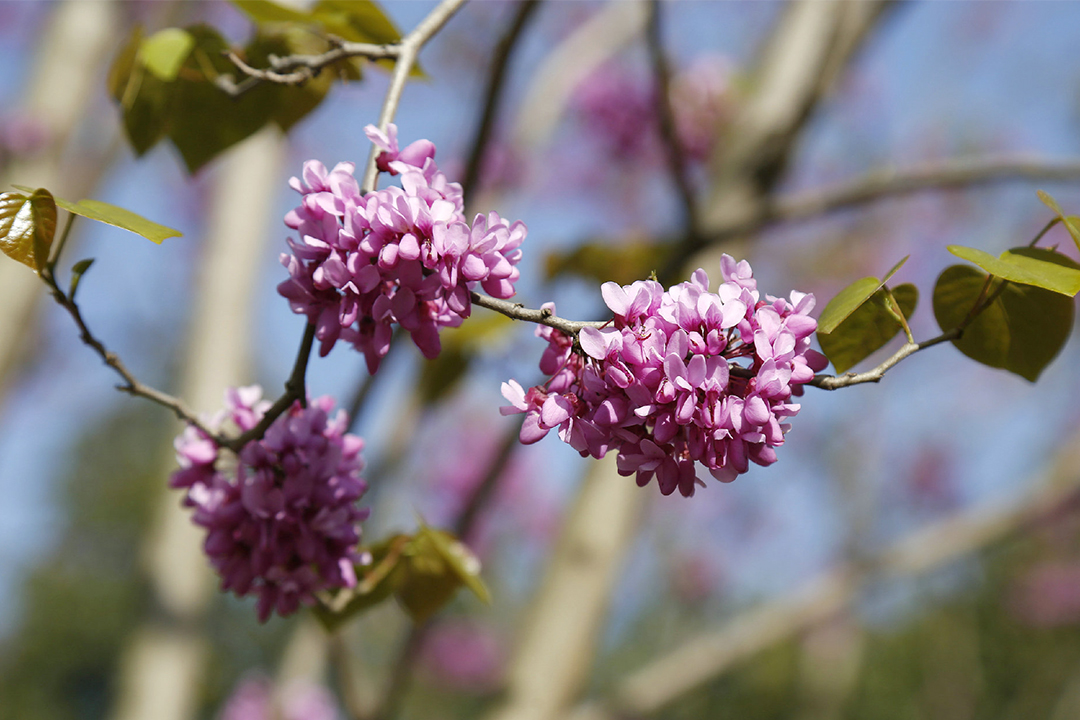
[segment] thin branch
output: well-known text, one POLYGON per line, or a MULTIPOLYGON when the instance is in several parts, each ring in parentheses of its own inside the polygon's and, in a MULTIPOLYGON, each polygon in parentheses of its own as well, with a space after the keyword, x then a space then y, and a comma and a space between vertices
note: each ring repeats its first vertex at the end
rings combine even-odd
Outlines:
POLYGON ((60 289, 51 270, 47 266, 40 274, 57 303, 67 311, 74 321, 78 329, 81 341, 97 353, 108 367, 121 377, 123 384, 117 385, 117 389, 130 395, 145 398, 172 411, 179 419, 195 427, 220 444, 227 443, 226 438, 207 427, 183 401, 140 382, 127 368, 118 356, 107 348, 90 330, 77 304, 60 289))
POLYGON ((817 375, 808 384, 822 389, 833 390, 854 385, 873 382, 879 382, 887 371, 914 353, 935 345, 952 340, 960 336, 961 330, 956 328, 931 339, 917 343, 907 342, 891 356, 876 367, 868 371, 860 373, 847 373, 839 376, 825 375, 817 375))
POLYGON ((471 299, 472 303, 499 313, 512 319, 526 321, 549 326, 569 335, 575 335, 584 327, 592 327, 599 328, 607 325, 612 321, 573 321, 558 317, 550 310, 545 308, 537 309, 528 308, 519 303, 490 297, 476 292, 471 292, 471 299))
POLYGON ((687 234, 690 238, 697 238, 700 232, 700 224, 694 191, 688 174, 686 157, 678 137, 670 91, 670 66, 662 44, 661 6, 658 0, 652 0, 649 5, 649 21, 646 27, 646 39, 653 72, 656 96, 655 101, 660 133, 671 178, 682 204, 687 234))
POLYGON ((902 170, 891 169, 872 172, 858 179, 821 190, 811 191, 776 200, 762 207, 761 212, 753 218, 718 227, 708 234, 707 242, 719 242, 735 236, 754 233, 770 225, 808 220, 834 212, 861 206, 884 199, 931 190, 967 187, 1017 181, 1073 182, 1080 181, 1080 159, 1057 161, 1026 157, 990 157, 973 160, 961 159, 945 161, 902 170))
POLYGON ((832 618, 858 600, 862 592, 883 577, 900 577, 922 574, 993 545, 1021 535, 1067 512, 1075 512, 1080 504, 1080 489, 1076 486, 1075 463, 1062 462, 1030 497, 1003 508, 977 508, 921 528, 859 563, 847 563, 828 571, 783 597, 755 607, 716 628, 699 633, 679 647, 647 663, 616 684, 614 693, 608 699, 583 703, 567 717, 572 719, 611 720, 618 718, 650 716, 693 689, 719 677, 741 661, 832 618))
POLYGON ((474 135, 462 183, 464 195, 464 204, 468 207, 468 200, 476 191, 487 146, 497 113, 505 84, 506 73, 513 53, 524 30, 534 16, 535 11, 539 6, 539 0, 525 0, 518 7, 505 33, 496 46, 489 69, 489 73, 481 116, 474 135))
MULTIPOLYGON (((324 53, 316 55, 291 55, 282 57, 270 56, 268 69, 260 69, 250 66, 234 52, 226 51, 225 56, 245 74, 256 81, 292 85, 301 84, 313 78, 324 68, 342 60, 358 57, 374 60, 396 58, 400 52, 400 45, 382 45, 366 43, 348 42, 338 38, 331 38, 332 49, 324 53)), ((238 94, 239 88, 249 82, 246 80, 239 85, 232 85, 235 90, 226 90, 232 95, 238 94)), ((232 84, 232 78, 228 78, 228 83, 232 84)))
POLYGON ((315 336, 316 324, 309 322, 306 327, 292 372, 285 384, 285 392, 273 404, 254 427, 234 439, 227 441, 224 445, 237 452, 249 442, 262 437, 273 422, 297 401, 306 407, 306 370, 312 349, 315 336))
MULTIPOLYGON (((466 0, 442 0, 438 6, 426 17, 397 45, 398 53, 391 79, 381 110, 378 125, 379 129, 385 132, 392 121, 399 105, 404 86, 420 51, 427 42, 457 12, 466 0)), ((379 151, 374 145, 370 153, 360 191, 365 193, 376 189, 378 173, 376 162, 379 151)))

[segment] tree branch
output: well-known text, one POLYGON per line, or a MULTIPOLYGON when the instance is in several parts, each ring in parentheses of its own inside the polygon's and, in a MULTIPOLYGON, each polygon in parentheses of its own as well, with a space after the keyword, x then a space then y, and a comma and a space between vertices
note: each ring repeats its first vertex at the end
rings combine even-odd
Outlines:
MULTIPOLYGON (((416 61, 419 52, 427 42, 452 16, 464 4, 465 0, 442 0, 438 6, 407 35, 397 44, 398 52, 390 84, 385 97, 378 122, 378 128, 384 132, 392 121, 398 107, 405 83, 416 61)), ((378 172, 376 160, 380 151, 374 145, 369 155, 361 188, 362 193, 376 190, 378 172)))
POLYGON ((476 292, 471 292, 471 299, 474 304, 500 313, 512 319, 526 321, 548 326, 570 335, 575 335, 584 327, 594 327, 599 328, 607 325, 612 321, 573 321, 558 317, 551 310, 526 308, 520 303, 490 297, 476 292))
POLYGON ((539 6, 539 0, 525 0, 519 6, 505 33, 496 46, 490 66, 481 116, 474 135, 462 183, 464 195, 463 203, 467 208, 469 198, 476 192, 485 153, 505 84, 506 73, 511 57, 519 39, 539 6))
POLYGON ((696 240, 700 232, 700 225, 694 193, 687 170, 686 157, 678 137, 670 91, 670 66, 663 48, 662 37, 661 7, 658 0, 652 0, 649 5, 649 21, 646 27, 646 39, 653 72, 656 96, 655 101, 660 134, 671 178, 681 202, 688 236, 696 240))
POLYGON ((73 319, 78 329, 81 341, 99 355, 106 365, 122 378, 124 384, 116 385, 117 389, 133 396, 142 397, 170 410, 181 420, 195 427, 219 444, 227 443, 227 438, 213 431, 199 420, 195 412, 188 408, 182 400, 160 391, 139 381, 127 368, 120 358, 106 347, 90 330, 77 304, 60 289, 50 268, 46 266, 40 274, 55 300, 73 319))
POLYGON ((855 180, 821 190, 812 191, 778 199, 764 205, 755 217, 718 226, 708 233, 707 242, 716 243, 741 235, 752 234, 770 225, 812 219, 837 211, 857 207, 884 199, 925 191, 1021 181, 1070 182, 1080 181, 1080 159, 1054 161, 1043 158, 1002 156, 974 159, 956 159, 919 166, 903 170, 891 169, 875 171, 855 180))

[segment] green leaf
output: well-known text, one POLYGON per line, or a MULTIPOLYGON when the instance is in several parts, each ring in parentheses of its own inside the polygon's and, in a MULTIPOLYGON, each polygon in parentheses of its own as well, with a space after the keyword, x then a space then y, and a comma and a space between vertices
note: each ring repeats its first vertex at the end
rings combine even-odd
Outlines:
MULTIPOLYGON (((885 288, 873 293, 869 299, 854 310, 849 316, 839 323, 831 333, 818 332, 818 339, 822 349, 833 365, 837 373, 843 373, 883 346, 902 330, 902 326, 888 309, 888 298, 885 288)), ((891 290, 904 318, 910 318, 917 304, 918 290, 913 284, 904 284, 891 290)))
MULTIPOLYGON (((154 222, 126 209, 99 200, 84 199, 74 203, 60 198, 55 198, 56 205, 73 214, 120 228, 141 236, 157 244, 170 237, 178 237, 182 235, 179 231, 154 222)), ((26 186, 14 185, 20 190, 29 191, 26 186)))
POLYGON ((490 593, 480 576, 481 564, 478 558, 458 539, 449 533, 441 530, 423 526, 419 534, 428 537, 436 549, 462 583, 472 591, 476 597, 486 604, 492 603, 490 593))
POLYGON ((168 82, 174 81, 195 44, 194 38, 185 30, 178 28, 167 28, 156 33, 143 41, 139 53, 142 62, 146 69, 161 81, 168 82))
POLYGON ((400 41, 401 35, 398 29, 377 4, 368 0, 321 0, 312 7, 311 16, 330 32, 346 40, 378 44, 393 44, 400 41))
POLYGON ((45 266, 56 229, 57 216, 56 205, 52 196, 46 189, 37 189, 28 196, 14 192, 0 193, 0 251, 12 258, 38 271, 45 266))
POLYGON ((1080 292, 1080 270, 1079 270, 1023 252, 1029 248, 1017 248, 1004 252, 999 259, 979 249, 960 246, 949 246, 948 250, 956 256, 974 263, 992 275, 1017 283, 1039 287, 1071 297, 1080 292))
POLYGON ((172 93, 167 134, 180 153, 189 172, 194 173, 225 150, 255 133, 269 120, 277 108, 278 87, 271 84, 260 84, 238 98, 231 98, 213 83, 219 75, 235 73, 235 67, 221 54, 229 47, 217 31, 205 24, 186 28, 195 41, 195 45, 172 87, 172 93))
POLYGON ((824 334, 832 333, 835 328, 879 290, 906 262, 909 256, 905 256, 890 269, 881 280, 875 277, 861 278, 845 288, 839 293, 825 306, 818 320, 818 332, 824 334))
MULTIPOLYGON (((323 102, 337 76, 342 75, 358 76, 359 60, 349 58, 328 67, 317 75, 301 85, 284 85, 278 86, 270 119, 286 132, 323 102)), ((331 48, 326 41, 294 25, 271 31, 261 28, 242 53, 245 60, 254 67, 269 67, 269 55, 284 56, 295 54, 318 55, 331 48)))
POLYGON ((94 262, 94 258, 81 260, 73 265, 72 270, 72 275, 68 293, 68 297, 73 300, 82 277, 94 262))
POLYGON ((1054 198, 1047 193, 1041 190, 1037 190, 1037 194, 1041 201, 1051 209, 1056 214, 1068 231, 1078 248, 1080 248, 1080 218, 1074 215, 1066 216, 1060 206, 1054 198))
POLYGON ((121 108, 124 131, 136 155, 141 156, 151 149, 166 133, 167 110, 169 102, 169 85, 147 71, 142 63, 138 62, 139 51, 142 43, 142 33, 140 27, 136 27, 110 68, 108 79, 109 92, 121 108))
POLYGON ((246 14, 257 23, 293 23, 312 24, 314 20, 310 13, 300 11, 265 0, 232 0, 232 4, 246 14))
POLYGON ((383 602, 393 594, 404 580, 403 553, 413 539, 408 535, 396 534, 366 549, 371 557, 371 563, 356 567, 358 581, 356 586, 323 595, 313 610, 315 615, 327 630, 331 632, 353 617, 383 602))
MULTIPOLYGON (((987 366, 1004 369, 1034 382, 1063 346, 1072 328, 1075 304, 1068 297, 1036 286, 1011 283, 993 280, 989 293, 998 293, 993 302, 970 323, 953 343, 964 354, 987 366)), ((958 327, 968 315, 980 296, 987 276, 975 268, 958 265, 946 268, 935 285, 933 303, 935 316, 943 332, 958 327)))
POLYGON ((880 288, 881 282, 877 277, 866 277, 858 280, 848 286, 830 300, 823 310, 818 321, 818 334, 830 334, 847 318, 868 300, 880 288))

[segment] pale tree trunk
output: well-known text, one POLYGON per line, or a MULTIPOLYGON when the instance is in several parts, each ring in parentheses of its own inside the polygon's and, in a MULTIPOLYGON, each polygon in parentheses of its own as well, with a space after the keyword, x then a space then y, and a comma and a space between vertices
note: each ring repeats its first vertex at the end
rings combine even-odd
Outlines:
MULTIPOLYGON (((194 293, 195 305, 191 320, 190 341, 182 367, 181 394, 191 407, 208 413, 221 409, 225 388, 249 383, 249 349, 258 269, 262 266, 272 204, 280 180, 284 143, 277 129, 268 127, 230 151, 215 170, 208 228, 202 251, 202 271, 194 293)), ((162 466, 162 490, 154 526, 156 532, 148 539, 144 557, 154 596, 161 610, 160 619, 148 621, 133 634, 122 659, 119 699, 112 715, 117 720, 187 720, 195 715, 199 687, 209 648, 199 628, 214 589, 214 579, 201 549, 202 531, 191 524, 189 513, 181 509, 179 494, 165 488, 165 477, 176 465, 171 453, 162 466)))
POLYGON ((506 702, 490 716, 491 720, 547 720, 560 716, 576 699, 588 679, 597 641, 625 551, 635 535, 644 493, 632 480, 618 475, 614 456, 592 463, 552 555, 540 588, 533 599, 530 614, 523 624, 510 668, 506 702))
MULTIPOLYGON (((28 86, 28 95, 21 111, 45 132, 48 144, 26 159, 13 161, 5 170, 0 191, 10 190, 9 183, 46 188, 55 194, 76 199, 89 190, 86 186, 90 179, 70 172, 71 149, 69 142, 93 101, 102 92, 103 66, 116 46, 118 30, 118 3, 68 0, 55 7, 40 43, 28 86)), ((31 320, 38 300, 45 294, 37 276, 24 265, 0 257, 0 399, 14 369, 30 346, 31 320)))
MULTIPOLYGON (((603 625, 619 566, 634 535, 640 503, 645 494, 632 480, 615 475, 613 457, 597 463, 577 496, 537 595, 532 600, 531 614, 514 653, 505 702, 491 715, 492 720, 548 720, 569 715, 591 673, 596 640, 603 625)), ((800 1, 788 4, 759 56, 750 85, 755 91, 741 112, 713 164, 713 187, 702 220, 701 234, 760 211, 784 171, 807 118, 832 87, 887 5, 882 2, 848 3, 800 1)), ((586 705, 578 709, 578 717, 605 716, 606 709, 586 705)), ((686 247, 683 259, 706 248, 686 247)), ((518 135, 531 138, 527 122, 518 135)))

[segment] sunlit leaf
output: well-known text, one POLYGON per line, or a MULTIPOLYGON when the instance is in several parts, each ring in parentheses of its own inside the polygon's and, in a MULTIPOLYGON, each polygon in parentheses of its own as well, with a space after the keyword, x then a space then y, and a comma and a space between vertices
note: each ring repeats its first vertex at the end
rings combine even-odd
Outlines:
POLYGON ((189 171, 193 173, 224 151, 258 131, 275 112, 278 87, 267 83, 261 84, 237 98, 230 97, 214 84, 217 76, 235 73, 235 67, 221 54, 229 47, 217 31, 205 24, 187 28, 196 43, 174 84, 168 128, 168 136, 179 151, 189 171))
POLYGON ((148 72, 138 58, 142 40, 141 28, 136 27, 110 68, 108 79, 109 92, 121 108, 123 128, 130 144, 137 156, 143 155, 166 135, 166 115, 169 99, 169 84, 148 72))
POLYGON ((490 604, 491 600, 490 593, 480 576, 481 564, 478 558, 462 542, 452 535, 444 531, 424 526, 418 535, 424 535, 428 538, 462 583, 467 587, 485 604, 490 604))
POLYGON ((1053 255, 1064 256, 1049 250, 1039 249, 1034 254, 1026 252, 1031 248, 1016 248, 1005 252, 998 258, 978 249, 960 246, 949 246, 948 250, 956 256, 974 263, 992 275, 1017 283, 1039 287, 1072 297, 1080 291, 1080 270, 1049 260, 1053 255))
POLYGON ((56 229, 57 215, 55 200, 46 189, 37 189, 28 196, 21 193, 11 192, 0 194, 0 250, 9 257, 37 270, 44 268, 56 229))
POLYGON ((146 69, 161 81, 168 82, 174 80, 195 44, 194 38, 185 30, 178 28, 167 28, 156 33, 148 38, 143 42, 139 51, 139 56, 146 69))
MULTIPOLYGON (((818 333, 818 339, 822 349, 833 365, 837 373, 845 372, 883 346, 902 330, 902 324, 888 311, 886 290, 882 289, 872 294, 870 298, 839 323, 831 333, 818 333)), ((917 304, 918 294, 917 288, 911 284, 903 284, 891 290, 904 318, 910 318, 917 304)))
MULTIPOLYGON (((71 213, 123 229, 141 236, 157 244, 170 237, 178 237, 182 235, 179 231, 154 222, 126 209, 99 200, 84 199, 74 203, 61 198, 55 198, 56 205, 71 213)), ((29 193, 29 188, 19 185, 15 187, 29 193)))
POLYGON ((831 334, 835 328, 879 290, 909 259, 906 255, 890 269, 881 280, 875 277, 867 277, 859 279, 845 288, 827 303, 818 319, 818 333, 831 334))
POLYGON ((346 40, 378 44, 392 44, 400 41, 401 35, 398 29, 377 4, 368 0, 320 0, 312 6, 311 15, 330 32, 346 40))
MULTIPOLYGON (((965 328, 960 338, 953 340, 953 344, 968 357, 988 366, 1007 370, 1034 382, 1062 348, 1072 328, 1074 309, 1074 301, 1063 295, 1038 287, 1013 283, 993 280, 988 297, 998 293, 992 303, 965 328)), ((945 269, 935 285, 933 301, 935 317, 944 332, 958 327, 969 314, 983 291, 987 276, 973 267, 957 265, 945 269)))
POLYGON ((437 548, 429 535, 418 534, 409 545, 404 556, 404 578, 394 594, 401 605, 417 624, 422 623, 445 605, 463 582, 437 548))
POLYGON ((232 4, 246 14, 257 23, 301 23, 307 24, 314 22, 311 14, 265 0, 231 0, 232 4))
POLYGON ((1067 230, 1074 241, 1078 248, 1080 248, 1080 217, 1073 215, 1066 216, 1063 211, 1055 199, 1043 190, 1037 190, 1037 195, 1043 203, 1053 210, 1067 230))

